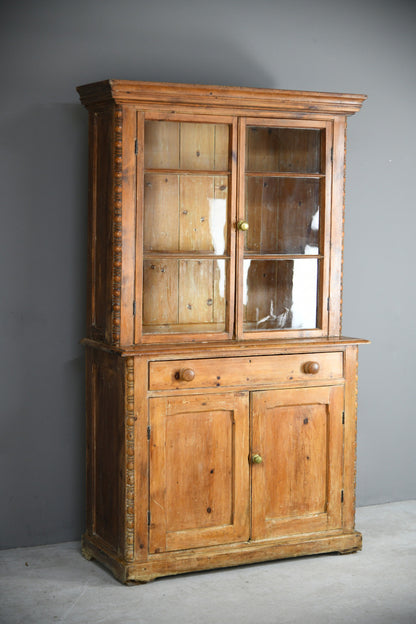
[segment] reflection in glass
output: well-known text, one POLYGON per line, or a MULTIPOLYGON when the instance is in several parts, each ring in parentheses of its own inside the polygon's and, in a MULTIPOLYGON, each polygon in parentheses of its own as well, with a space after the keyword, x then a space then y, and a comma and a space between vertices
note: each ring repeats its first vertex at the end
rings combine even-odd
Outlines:
POLYGON ((324 181, 317 179, 287 178, 253 176, 246 179, 246 210, 245 217, 250 226, 245 239, 245 248, 248 253, 260 253, 303 254, 310 255, 319 253, 319 221, 321 186, 324 181))
POLYGON ((300 259, 287 260, 244 260, 244 280, 243 295, 244 317, 244 331, 255 331, 289 329, 313 329, 317 327, 318 275, 319 259, 300 259))
POLYGON ((228 181, 228 176, 212 176, 149 173, 145 175, 144 194, 144 251, 179 252, 187 252, 191 251, 210 252, 220 255, 226 253, 228 181))
POLYGON ((220 259, 191 259, 153 258, 144 260, 143 277, 143 333, 214 332, 225 331, 226 287, 226 270, 228 261, 220 259))
POLYGON ((221 255, 225 253, 226 241, 226 228, 227 206, 226 198, 208 198, 209 208, 209 226, 212 246, 213 250, 216 255, 221 255))

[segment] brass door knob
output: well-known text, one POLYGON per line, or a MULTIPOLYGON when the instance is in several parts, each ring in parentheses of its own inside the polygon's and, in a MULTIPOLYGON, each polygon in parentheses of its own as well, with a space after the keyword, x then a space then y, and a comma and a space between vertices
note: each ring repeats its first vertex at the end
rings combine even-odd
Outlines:
POLYGON ((263 461, 262 457, 258 454, 253 454, 251 460, 253 464, 261 464, 263 461))
POLYGON ((320 366, 318 362, 311 361, 304 363, 304 372, 308 374, 316 374, 320 371, 320 366))
POLYGON ((195 372, 194 370, 189 368, 184 368, 186 369, 181 369, 177 375, 179 379, 185 381, 189 382, 193 380, 195 376, 195 372))
POLYGON ((237 228, 242 231, 247 231, 249 228, 249 223, 243 220, 239 220, 237 224, 237 228))

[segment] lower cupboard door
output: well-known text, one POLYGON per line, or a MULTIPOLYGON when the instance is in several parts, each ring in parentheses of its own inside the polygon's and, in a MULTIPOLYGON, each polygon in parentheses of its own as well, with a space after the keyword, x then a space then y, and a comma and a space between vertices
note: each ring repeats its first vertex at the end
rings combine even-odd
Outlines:
POLYGON ((244 541, 249 538, 249 465, 247 459, 249 452, 249 402, 248 393, 153 398, 149 400, 151 434, 150 445, 150 552, 154 553, 208 546, 225 543, 244 541))
POLYGON ((252 404, 252 539, 257 540, 296 534, 330 530, 341 527, 342 513, 341 497, 342 493, 343 432, 342 417, 344 398, 344 391, 342 386, 303 388, 288 390, 259 391, 253 393, 252 404))

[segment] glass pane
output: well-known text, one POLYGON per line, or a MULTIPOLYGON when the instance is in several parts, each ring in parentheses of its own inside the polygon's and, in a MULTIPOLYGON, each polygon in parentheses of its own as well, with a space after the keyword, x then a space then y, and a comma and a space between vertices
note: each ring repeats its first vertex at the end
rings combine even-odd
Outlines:
POLYGON ((319 129, 303 129, 281 128, 255 127, 249 126, 247 130, 246 145, 246 171, 251 172, 276 172, 299 173, 318 173, 322 172, 321 157, 321 147, 323 131, 319 129))
POLYGON ((227 225, 228 176, 213 176, 146 173, 144 183, 144 251, 179 252, 187 252, 191 251, 210 252, 220 255, 226 254, 227 225))
POLYGON ((164 121, 145 121, 144 163, 146 169, 174 169, 220 171, 229 171, 229 126, 225 124, 212 124, 164 121))
POLYGON ((246 178, 246 221, 250 224, 245 239, 246 252, 257 253, 299 254, 314 255, 319 254, 320 235, 319 229, 320 200, 322 180, 318 179, 266 177, 255 176, 246 178))
POLYGON ((243 331, 255 331, 289 329, 313 329, 317 327, 318 277, 319 260, 302 258, 289 260, 244 260, 244 285, 243 296, 244 316, 243 331))
POLYGON ((159 258, 157 259, 145 259, 143 271, 143 333, 214 332, 225 331, 226 287, 228 261, 219 259, 181 259, 159 258))

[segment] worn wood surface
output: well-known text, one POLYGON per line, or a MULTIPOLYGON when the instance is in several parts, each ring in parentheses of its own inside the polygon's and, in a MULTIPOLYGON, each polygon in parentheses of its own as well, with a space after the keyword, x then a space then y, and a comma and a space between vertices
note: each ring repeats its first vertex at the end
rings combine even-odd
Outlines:
POLYGON ((343 223, 347 116, 359 110, 366 96, 121 81, 106 81, 78 88, 82 102, 89 108, 89 201, 87 347, 87 509, 83 556, 99 560, 122 582, 143 582, 165 575, 326 552, 352 552, 361 548, 361 535, 355 531, 357 360, 358 345, 368 341, 341 336, 343 223), (249 230, 238 229, 238 221, 247 221, 249 230))
MULTIPOLYGON (((175 573, 179 554, 192 548, 199 552, 193 563, 187 560, 186 570, 216 567, 216 560, 202 554, 204 547, 237 542, 250 544, 306 534, 329 538, 334 531, 353 536, 344 550, 354 549, 358 543, 353 529, 355 474, 356 345, 337 351, 211 359, 153 360, 151 355, 127 356, 89 347, 89 361, 96 361, 102 371, 88 394, 89 461, 88 542, 111 558, 111 552, 120 552, 126 570, 134 562, 144 562, 135 578, 145 580, 147 571, 154 569, 154 576, 175 573), (166 390, 161 389, 166 370, 181 377, 166 390), (215 384, 203 391, 192 385, 201 369, 203 382, 215 384), (118 460, 123 479, 118 481, 113 462, 118 460), (306 373, 311 363, 319 363, 319 372, 306 373), (254 453, 263 458, 261 465, 252 463, 254 453), (231 385, 218 387, 218 375, 231 385), (266 383, 274 387, 265 391, 255 389, 266 383), (151 559, 163 553, 166 559, 157 563, 151 559), (103 476, 97 487, 97 470, 103 476), (117 383, 111 384, 109 374, 117 383), (123 452, 115 458, 117 449, 123 452)), ((234 561, 243 562, 259 555, 261 549, 251 555, 244 550, 234 561)), ((288 550, 272 549, 269 558, 280 558, 288 550)), ((299 542, 297 554, 307 554, 299 542)), ((223 554, 217 561, 225 566, 223 554)))
POLYGON ((154 553, 248 540, 249 534, 249 470, 246 458, 248 454, 248 392, 235 394, 173 398, 168 397, 151 399, 149 404, 151 433, 150 444, 150 552, 154 553))
POLYGON ((207 112, 252 111, 276 112, 293 111, 299 114, 305 112, 326 114, 352 114, 358 112, 367 96, 354 94, 330 93, 235 87, 215 86, 117 80, 107 80, 77 87, 82 103, 87 106, 102 104, 113 101, 134 103, 146 106, 172 109, 172 105, 178 108, 185 105, 189 107, 206 107, 207 112))
MULTIPOLYGON (((268 339, 270 330, 279 331, 280 338, 337 335, 340 331, 342 239, 346 115, 359 109, 366 96, 294 92, 109 81, 79 88, 81 99, 90 109, 90 192, 88 337, 127 347, 134 343, 218 340, 220 335, 242 339, 268 339), (186 277, 182 276, 181 263, 163 266, 153 275, 143 271, 143 251, 222 254, 228 262, 217 271, 204 262, 192 289, 201 294, 190 301, 181 301, 180 286, 172 284, 175 272, 187 299, 186 277), (290 310, 295 303, 296 277, 302 253, 310 255, 315 249, 318 288, 316 301, 309 300, 310 311, 304 320, 290 310), (179 299, 175 318, 164 310, 162 293, 171 292, 167 310, 173 307, 177 290, 179 299), (239 217, 252 222, 247 234, 235 231, 235 209, 239 217), (252 267, 246 269, 242 258, 252 251, 265 257, 250 260, 252 267), (217 237, 219 209, 225 220, 222 243, 217 237), (286 261, 265 262, 268 254, 286 253, 286 261), (180 106, 168 112, 165 107, 171 97, 180 106), (320 232, 309 225, 319 212, 320 232), (238 122, 241 128, 238 153, 236 130, 238 122), (211 281, 211 293, 200 284, 211 281), (172 275, 167 285, 161 271, 172 275)), ((189 262, 182 265, 184 271, 191 266, 189 262)))
POLYGON ((90 338, 111 342, 111 311, 112 283, 112 200, 113 178, 112 174, 113 110, 98 111, 90 115, 89 176, 89 232, 88 237, 89 243, 87 333, 90 338))
POLYGON ((119 356, 88 348, 86 361, 87 393, 87 533, 92 536, 96 536, 109 546, 118 557, 124 556, 124 507, 123 477, 125 469, 124 459, 124 411, 125 407, 124 362, 119 356))
POLYGON ((264 391, 253 392, 252 407, 252 453, 259 453, 263 461, 252 466, 252 539, 261 539, 286 535, 341 528, 342 453, 343 443, 342 429, 343 387, 334 387, 264 391))
POLYGON ((313 377, 313 382, 317 384, 319 380, 336 380, 343 377, 343 360, 341 352, 327 353, 275 356, 261 356, 218 359, 187 360, 170 362, 151 362, 149 368, 149 390, 168 390, 210 387, 221 387, 245 385, 252 385, 289 383, 293 381, 306 381, 313 377), (305 372, 304 365, 311 360, 319 362, 319 370, 315 375, 305 372), (182 380, 178 376, 179 371, 185 367, 194 370, 194 377, 189 381, 182 380))
POLYGON ((83 541, 83 554, 89 559, 95 559, 103 564, 113 573, 116 578, 125 583, 145 583, 159 577, 197 571, 228 567, 303 556, 337 552, 341 554, 348 554, 361 550, 362 544, 362 535, 358 532, 347 532, 343 533, 335 531, 330 533, 321 533, 301 535, 274 540, 267 540, 263 542, 238 543, 221 546, 180 551, 173 557, 171 553, 152 556, 147 562, 128 565, 121 565, 119 561, 114 559, 104 546, 100 547, 96 542, 89 540, 85 535, 83 541))
POLYGON ((355 502, 356 480, 357 442, 357 408, 358 374, 358 350, 357 346, 351 346, 346 349, 344 366, 346 381, 345 406, 344 445, 344 493, 343 516, 343 525, 346 530, 353 530, 355 525, 355 502))

